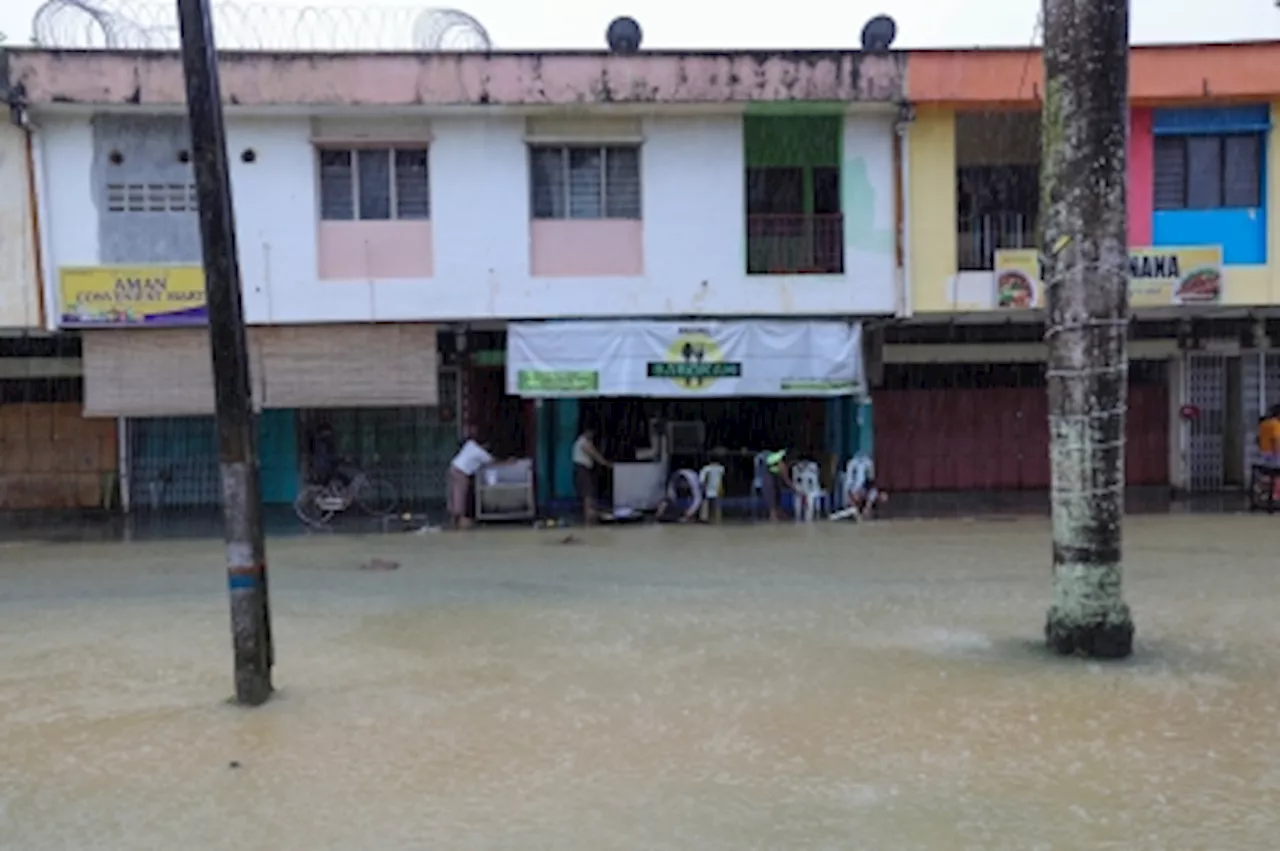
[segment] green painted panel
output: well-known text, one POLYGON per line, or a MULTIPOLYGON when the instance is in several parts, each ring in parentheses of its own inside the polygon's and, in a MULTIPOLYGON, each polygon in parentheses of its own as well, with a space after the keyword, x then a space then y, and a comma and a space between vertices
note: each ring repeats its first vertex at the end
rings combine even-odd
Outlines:
POLYGON ((552 460, 554 456, 554 436, 552 432, 552 409, 553 401, 539 399, 534 401, 535 409, 535 444, 536 448, 535 465, 536 498, 539 506, 545 506, 551 501, 553 490, 553 475, 552 460))
POLYGON ((839 167, 842 157, 842 118, 838 116, 808 115, 776 116, 748 116, 744 117, 745 158, 747 167, 776 166, 808 167, 821 166, 839 167))
POLYGON ((766 102, 750 102, 745 105, 744 114, 750 117, 805 116, 844 116, 847 109, 847 103, 839 101, 797 101, 791 102, 770 101, 766 102))
POLYGON ((572 447, 579 433, 579 401, 575 399, 546 400, 548 404, 554 403, 555 438, 555 477, 554 494, 557 499, 574 497, 574 472, 572 458, 572 447))

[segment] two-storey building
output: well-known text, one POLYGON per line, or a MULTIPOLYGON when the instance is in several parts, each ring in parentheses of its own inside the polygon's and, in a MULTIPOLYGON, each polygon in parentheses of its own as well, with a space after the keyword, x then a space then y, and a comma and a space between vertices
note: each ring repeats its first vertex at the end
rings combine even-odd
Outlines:
MULTIPOLYGON (((909 491, 1047 487, 1042 289, 1037 269, 1040 55, 1023 49, 897 52, 227 53, 221 61, 238 236, 269 501, 288 502, 306 465, 306 433, 318 421, 333 423, 346 450, 392 471, 406 498, 434 498, 461 430, 474 429, 503 453, 535 457, 543 501, 570 493, 569 444, 583 425, 594 425, 621 457, 647 441, 651 416, 702 424, 695 443, 748 450, 785 445, 830 458, 873 446, 884 485, 909 491)), ((25 452, 17 480, 30 492, 33 457, 82 457, 70 478, 86 503, 118 469, 124 499, 135 504, 210 505, 218 495, 199 245, 180 63, 170 52, 8 50, 3 85, 14 119, 0 133, 4 239, 0 239, 0 326, 39 328, 25 348, 69 339, 84 360, 57 385, 87 425, 55 429, 82 450, 25 452)), ((1130 484, 1215 489, 1242 481, 1258 409, 1280 397, 1277 242, 1274 118, 1280 97, 1280 44, 1138 47, 1133 50, 1129 210, 1134 312, 1127 463, 1130 484)), ((6 445, 30 447, 36 429, 2 418, 6 445)))
MULTIPOLYGON (((1243 483, 1254 448, 1253 433, 1261 409, 1280 399, 1280 331, 1274 319, 1280 300, 1280 222, 1272 205, 1280 189, 1275 126, 1280 90, 1280 43, 1134 47, 1130 69, 1129 224, 1132 320, 1127 469, 1129 484, 1212 490, 1243 483)), ((1049 477, 1044 381, 1043 298, 1037 263, 1040 152, 1039 109, 1044 90, 1041 58, 1035 50, 921 50, 910 54, 907 94, 916 112, 908 134, 908 307, 901 326, 890 330, 885 387, 875 392, 878 461, 886 486, 914 490, 1048 487, 1049 477)))
MULTIPOLYGON (((644 443, 652 416, 702 423, 705 443, 743 451, 784 445, 839 456, 860 444, 861 319, 892 317, 901 307, 904 54, 849 52, 684 53, 226 54, 220 62, 243 286, 261 425, 264 493, 269 502, 293 498, 311 424, 329 421, 350 453, 379 460, 408 498, 436 496, 461 423, 475 428, 501 452, 533 455, 544 500, 570 494, 569 446, 581 427, 593 424, 620 457, 644 443)), ((47 329, 77 329, 83 342, 84 416, 120 424, 123 489, 135 504, 207 504, 218 499, 200 247, 180 60, 169 52, 9 50, 7 90, 30 135, 47 329)))

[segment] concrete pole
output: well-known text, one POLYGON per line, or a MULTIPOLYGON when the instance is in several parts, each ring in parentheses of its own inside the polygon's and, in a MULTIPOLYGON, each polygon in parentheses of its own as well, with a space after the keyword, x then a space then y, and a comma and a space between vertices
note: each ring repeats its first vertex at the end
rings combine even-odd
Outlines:
POLYGON ((236 702, 253 707, 265 703, 272 693, 271 672, 273 657, 256 436, 237 249, 214 34, 208 0, 177 0, 195 177, 197 189, 214 382, 233 641, 236 702))
POLYGON ((1045 93, 1042 111, 1042 192, 1043 248, 1048 309, 1048 383, 1051 441, 1053 544, 1053 592, 1046 627, 1046 641, 1056 653, 1119 659, 1132 653, 1134 624, 1122 594, 1122 528, 1124 504, 1124 444, 1127 395, 1128 265, 1126 205, 1126 157, 1128 130, 1128 0, 1043 0, 1045 93))

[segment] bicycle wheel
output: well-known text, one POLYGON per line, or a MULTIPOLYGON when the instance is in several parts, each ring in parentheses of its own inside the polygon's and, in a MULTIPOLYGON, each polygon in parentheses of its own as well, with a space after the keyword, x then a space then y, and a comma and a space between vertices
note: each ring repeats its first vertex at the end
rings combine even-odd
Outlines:
POLYGON ((366 478, 360 485, 354 497, 355 504, 367 514, 377 517, 383 517, 392 514, 396 509, 398 500, 395 488, 392 484, 384 479, 372 478, 366 478))
POLYGON ((327 489, 318 485, 309 485, 302 488, 294 502, 295 513, 304 524, 311 528, 317 529, 324 528, 333 516, 334 511, 323 509, 318 502, 327 489))

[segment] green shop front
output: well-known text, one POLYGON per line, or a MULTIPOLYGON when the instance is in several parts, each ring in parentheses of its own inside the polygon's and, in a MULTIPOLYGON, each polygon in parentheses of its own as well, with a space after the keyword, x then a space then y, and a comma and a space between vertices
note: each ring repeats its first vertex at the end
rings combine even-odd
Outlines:
POLYGON ((506 377, 508 393, 533 401, 538 501, 545 509, 562 510, 574 499, 571 451, 574 440, 584 429, 592 429, 601 450, 615 463, 599 496, 616 507, 651 509, 674 470, 696 469, 714 457, 726 465, 726 499, 750 500, 754 458, 761 451, 786 448, 795 455, 813 459, 829 472, 853 453, 871 449, 862 355, 862 328, 856 321, 745 320, 741 321, 559 321, 510 323, 507 336, 506 377))

